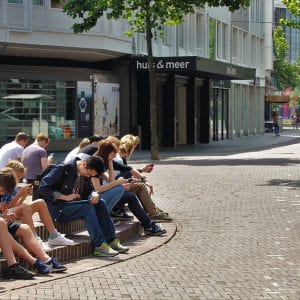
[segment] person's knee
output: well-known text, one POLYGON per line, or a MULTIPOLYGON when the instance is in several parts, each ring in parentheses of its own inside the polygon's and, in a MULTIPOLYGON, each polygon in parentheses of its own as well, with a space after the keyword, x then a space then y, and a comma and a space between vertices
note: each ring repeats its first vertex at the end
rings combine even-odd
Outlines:
POLYGON ((7 227, 7 223, 5 219, 1 217, 0 218, 0 226, 1 232, 3 228, 7 227))
POLYGON ((33 215, 32 214, 32 210, 30 204, 26 203, 23 204, 23 208, 22 211, 23 209, 23 214, 33 215))
POLYGON ((32 232, 30 226, 26 224, 21 224, 17 230, 16 232, 16 236, 24 237, 29 236, 33 235, 32 234, 32 232))
POLYGON ((47 206, 46 202, 42 199, 39 199, 35 200, 30 204, 32 208, 32 210, 36 211, 40 211, 39 210, 47 208, 47 206))

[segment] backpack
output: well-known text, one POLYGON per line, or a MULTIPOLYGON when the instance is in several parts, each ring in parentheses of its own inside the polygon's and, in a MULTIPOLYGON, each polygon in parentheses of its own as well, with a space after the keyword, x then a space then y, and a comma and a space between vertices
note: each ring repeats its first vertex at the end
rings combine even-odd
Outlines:
MULTIPOLYGON (((46 167, 46 168, 41 174, 37 175, 33 184, 32 200, 34 200, 42 198, 42 196, 39 191, 39 187, 42 180, 56 165, 57 167, 57 164, 51 164, 46 167)), ((65 164, 63 163, 59 163, 62 164, 65 166, 65 164)))

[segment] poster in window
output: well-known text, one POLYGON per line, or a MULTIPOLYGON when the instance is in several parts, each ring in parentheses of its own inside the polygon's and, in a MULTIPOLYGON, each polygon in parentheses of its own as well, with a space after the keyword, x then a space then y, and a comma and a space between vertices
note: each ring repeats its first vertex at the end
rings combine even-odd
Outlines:
POLYGON ((88 81, 78 81, 77 84, 77 100, 78 122, 78 137, 86 137, 91 136, 93 132, 92 123, 92 82, 88 81))
POLYGON ((95 102, 94 125, 95 133, 103 136, 114 135, 114 136, 119 135, 119 105, 120 97, 119 93, 120 87, 118 83, 106 83, 95 80, 94 84, 95 88, 94 92, 95 96, 94 100, 95 102))

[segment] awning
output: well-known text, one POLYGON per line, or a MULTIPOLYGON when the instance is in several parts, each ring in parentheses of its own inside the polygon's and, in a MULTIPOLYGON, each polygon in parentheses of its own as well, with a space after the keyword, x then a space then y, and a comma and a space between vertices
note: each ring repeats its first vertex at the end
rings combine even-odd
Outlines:
MULTIPOLYGON (((195 56, 179 56, 175 57, 154 57, 154 68, 157 73, 173 73, 177 74, 188 75, 187 76, 192 74, 199 77, 204 78, 216 80, 254 80, 256 76, 256 69, 243 67, 228 63, 195 56)), ((131 56, 132 60, 133 66, 137 71, 147 71, 148 69, 147 56, 131 56)))
POLYGON ((2 99, 18 99, 31 100, 40 99, 44 99, 49 100, 54 98, 48 95, 42 94, 13 94, 15 95, 11 95, 2 97, 2 99))
POLYGON ((268 95, 270 96, 266 96, 266 102, 273 103, 289 103, 290 99, 290 97, 289 96, 273 95, 268 95))

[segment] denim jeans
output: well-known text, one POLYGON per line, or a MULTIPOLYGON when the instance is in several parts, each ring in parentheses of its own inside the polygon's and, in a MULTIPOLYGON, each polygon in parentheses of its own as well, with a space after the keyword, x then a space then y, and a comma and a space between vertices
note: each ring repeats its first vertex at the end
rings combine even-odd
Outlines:
POLYGON ((127 203, 129 208, 134 215, 141 223, 141 224, 144 228, 148 228, 151 226, 152 222, 150 218, 143 208, 138 198, 134 193, 130 192, 125 192, 122 197, 118 204, 119 205, 123 205, 127 203))
POLYGON ((118 185, 114 187, 105 192, 101 193, 101 199, 102 197, 105 201, 107 205, 109 212, 111 212, 112 208, 119 202, 121 198, 124 193, 124 188, 122 185, 118 185))
POLYGON ((108 241, 112 241, 115 237, 115 229, 110 217, 105 201, 102 198, 97 205, 92 205, 88 200, 84 200, 69 202, 63 207, 61 214, 58 220, 58 223, 65 223, 80 219, 84 220, 88 233, 89 233, 93 248, 103 243, 108 241))

